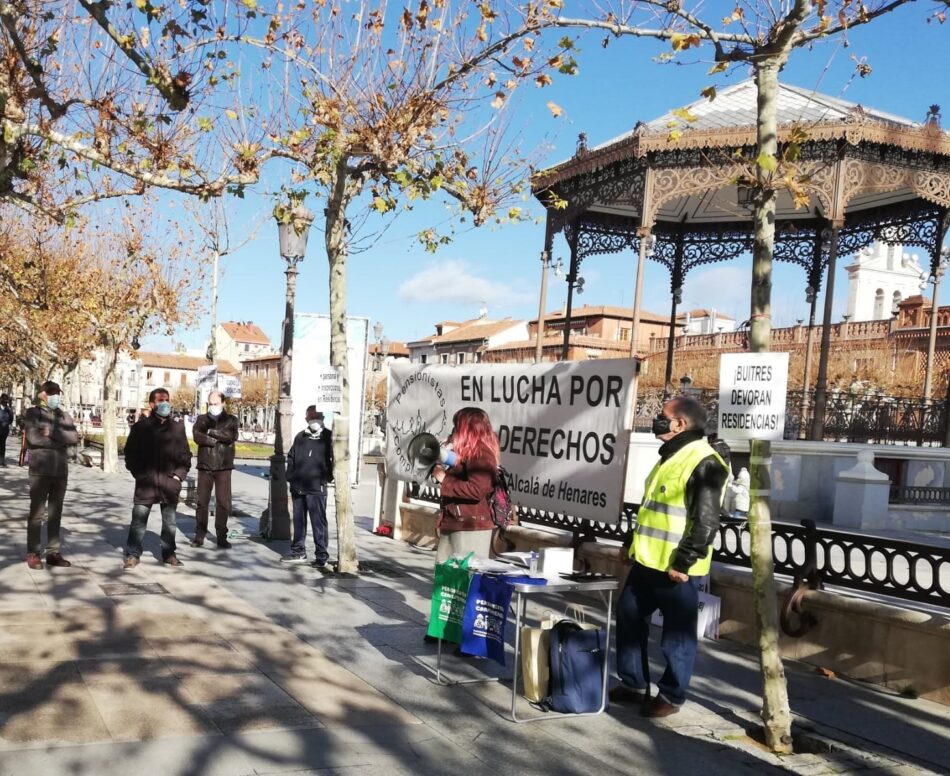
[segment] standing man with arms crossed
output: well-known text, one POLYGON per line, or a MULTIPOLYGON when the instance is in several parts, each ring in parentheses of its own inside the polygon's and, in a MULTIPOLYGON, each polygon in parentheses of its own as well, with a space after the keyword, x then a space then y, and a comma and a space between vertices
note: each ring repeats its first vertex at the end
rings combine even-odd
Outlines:
POLYGON ((0 396, 0 466, 6 467, 6 445, 7 439, 14 421, 14 414, 10 406, 10 397, 5 393, 0 396))
POLYGON ((331 432, 323 426, 324 415, 311 406, 306 409, 307 428, 296 436, 287 457, 287 478, 293 502, 293 539, 290 553, 280 558, 283 563, 301 564, 307 561, 305 545, 308 513, 314 536, 315 552, 314 567, 323 568, 328 561, 328 527, 326 514, 327 484, 333 480, 333 458, 331 432))
POLYGON ((728 471, 726 464, 704 438, 706 412, 697 400, 685 396, 669 399, 653 422, 653 432, 663 443, 659 450, 660 460, 648 475, 629 554, 633 564, 618 604, 617 627, 617 669, 623 683, 610 691, 611 702, 644 702, 641 712, 646 717, 664 717, 678 712, 685 702, 698 648, 697 627, 700 578, 709 573, 713 543, 719 527, 720 505, 728 471), (649 620, 656 609, 664 615, 661 647, 667 666, 657 685, 659 694, 651 699, 648 658, 649 620))
POLYGON ((235 442, 238 436, 238 419, 224 410, 224 395, 216 390, 210 393, 208 399, 208 412, 199 416, 193 425, 193 438, 198 447, 197 460, 196 531, 191 546, 202 547, 207 533, 210 495, 213 487, 216 497, 215 528, 217 547, 229 550, 232 546, 227 537, 228 531, 227 524, 231 512, 232 500, 231 477, 234 466, 235 442))
POLYGON ((29 465, 30 508, 28 520, 28 548, 26 560, 30 569, 41 569, 42 527, 44 511, 47 517, 47 546, 46 559, 47 567, 68 567, 72 564, 62 556, 60 536, 61 516, 68 478, 67 447, 78 444, 79 436, 72 418, 61 409, 61 390, 57 383, 48 380, 41 385, 37 405, 28 409, 24 417, 26 444, 30 456, 29 465))
POLYGON ((149 515, 153 504, 159 504, 162 518, 161 541, 162 562, 173 567, 183 566, 176 556, 176 509, 183 481, 191 465, 191 454, 183 424, 170 418, 171 408, 168 390, 159 387, 149 394, 149 415, 141 418, 131 429, 125 448, 125 465, 135 479, 132 516, 127 544, 124 568, 131 569, 139 564, 149 515))

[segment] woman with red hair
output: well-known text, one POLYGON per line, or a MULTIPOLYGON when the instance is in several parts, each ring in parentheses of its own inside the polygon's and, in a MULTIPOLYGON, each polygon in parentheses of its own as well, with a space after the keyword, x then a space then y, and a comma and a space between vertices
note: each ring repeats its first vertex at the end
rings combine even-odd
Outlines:
POLYGON ((452 467, 436 466, 431 476, 441 484, 440 515, 437 525, 439 540, 436 563, 440 563, 454 556, 464 556, 471 552, 480 557, 489 558, 493 525, 488 498, 494 489, 494 481, 500 461, 499 443, 488 416, 483 410, 473 407, 465 407, 453 416, 452 448, 458 459, 452 467))

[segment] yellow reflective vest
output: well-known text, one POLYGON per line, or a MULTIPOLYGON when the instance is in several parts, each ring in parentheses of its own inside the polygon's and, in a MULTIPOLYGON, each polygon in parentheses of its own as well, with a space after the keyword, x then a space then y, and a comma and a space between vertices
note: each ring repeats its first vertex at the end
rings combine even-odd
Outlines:
MULTIPOLYGON (((697 465, 712 454, 726 469, 726 464, 705 439, 699 439, 684 446, 667 459, 657 463, 647 478, 641 506, 637 514, 637 523, 629 556, 644 566, 666 572, 672 567, 673 556, 688 527, 686 496, 687 483, 697 465)), ((695 562, 687 572, 690 576, 701 576, 708 573, 711 565, 712 549, 711 544, 706 555, 695 562)))

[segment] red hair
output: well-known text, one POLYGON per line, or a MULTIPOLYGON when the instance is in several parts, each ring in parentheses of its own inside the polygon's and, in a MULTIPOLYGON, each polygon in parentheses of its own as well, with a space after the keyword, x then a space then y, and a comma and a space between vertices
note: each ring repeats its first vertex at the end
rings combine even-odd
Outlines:
POLYGON ((478 459, 488 458, 494 469, 500 464, 500 451, 498 439, 492 428, 488 415, 481 409, 474 407, 467 407, 458 411, 453 418, 454 429, 452 437, 453 449, 463 462, 472 461, 478 459))

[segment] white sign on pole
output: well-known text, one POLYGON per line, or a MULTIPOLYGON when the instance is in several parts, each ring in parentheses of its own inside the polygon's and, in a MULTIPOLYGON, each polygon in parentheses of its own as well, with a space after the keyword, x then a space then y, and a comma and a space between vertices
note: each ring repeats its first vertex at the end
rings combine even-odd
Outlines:
POLYGON ((217 380, 217 389, 222 392, 225 397, 229 399, 240 399, 242 395, 241 390, 241 379, 236 375, 218 375, 217 380))
POLYGON ((322 410, 337 412, 342 409, 343 397, 343 385, 342 376, 336 368, 328 365, 319 367, 315 374, 315 383, 313 387, 314 403, 322 410))
POLYGON ((724 354, 720 357, 718 435, 724 439, 749 440, 781 440, 784 434, 789 354, 782 352, 724 354))
POLYGON ((629 402, 635 362, 627 359, 528 365, 516 364, 446 366, 392 363, 387 419, 387 472, 400 479, 410 479, 411 466, 406 456, 407 445, 416 434, 425 431, 444 441, 451 432, 453 413, 466 406, 476 406, 486 411, 500 440, 502 464, 509 472, 512 498, 517 504, 609 523, 617 523, 622 508, 624 471, 629 438, 629 402))

